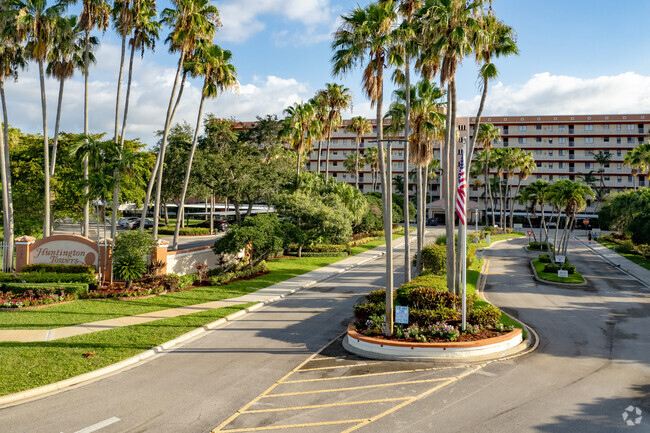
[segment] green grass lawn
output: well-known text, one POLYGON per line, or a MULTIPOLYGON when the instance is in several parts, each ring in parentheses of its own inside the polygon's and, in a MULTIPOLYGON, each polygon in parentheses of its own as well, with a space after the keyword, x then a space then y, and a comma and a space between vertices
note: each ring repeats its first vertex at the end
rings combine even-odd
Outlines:
POLYGON ((599 238, 598 241, 599 243, 622 256, 638 265, 642 266, 646 269, 650 270, 650 259, 644 259, 642 256, 635 252, 630 250, 623 246, 605 239, 599 238))
POLYGON ((574 284, 584 283, 585 281, 581 274, 576 270, 574 274, 569 274, 568 278, 562 278, 558 277, 556 273, 548 273, 543 271, 547 263, 543 263, 536 259, 533 262, 536 271, 539 278, 547 281, 574 284))
MULTIPOLYGON (((87 334, 49 342, 21 343, 0 343, 0 396, 13 393, 62 380, 112 364, 135 355, 253 304, 244 304, 131 326, 87 334), (92 352, 93 356, 86 358, 82 355, 92 352)), ((287 279, 338 261, 342 257, 310 257, 306 258, 283 258, 269 261, 270 273, 251 280, 237 282, 221 287, 205 287, 143 299, 136 299, 123 301, 111 300, 77 301, 72 303, 33 310, 0 313, 0 329, 45 329, 164 309, 233 297, 252 292, 287 279)), ((384 244, 383 240, 377 240, 352 248, 352 254, 358 254, 384 244)), ((394 239, 403 236, 398 233, 393 235, 394 239)))

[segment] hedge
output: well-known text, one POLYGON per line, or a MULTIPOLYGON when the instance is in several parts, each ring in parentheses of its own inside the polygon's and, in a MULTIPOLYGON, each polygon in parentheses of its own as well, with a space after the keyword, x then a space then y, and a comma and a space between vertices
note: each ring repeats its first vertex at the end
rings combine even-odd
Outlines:
POLYGON ((53 264, 32 264, 26 265, 22 268, 22 273, 30 273, 34 272, 49 273, 86 274, 94 275, 96 271, 94 266, 90 265, 75 265, 53 264))
MULTIPOLYGON (((206 227, 186 227, 179 229, 179 236, 189 236, 210 235, 210 229, 206 227)), ((158 234, 163 235, 175 235, 175 228, 158 228, 158 234)), ((217 230, 215 225, 214 231, 217 230)))
POLYGON ((354 307, 354 314, 356 321, 357 326, 365 327, 367 320, 372 316, 381 316, 385 314, 386 308, 385 303, 362 303, 364 304, 359 304, 354 307))
POLYGON ((470 322, 483 328, 491 329, 495 327, 500 320, 501 316, 501 311, 496 307, 492 305, 488 304, 486 305, 479 306, 469 311, 468 318, 470 322))
POLYGON ((268 267, 265 261, 262 261, 256 266, 238 271, 232 272, 227 272, 223 274, 216 276, 209 277, 208 281, 210 285, 215 286, 224 285, 228 283, 233 280, 241 278, 245 278, 259 273, 268 271, 268 267))
POLYGON ((40 290, 50 292, 58 292, 62 291, 66 294, 82 294, 87 293, 89 289, 89 285, 84 283, 62 283, 58 284, 48 283, 33 283, 11 282, 7 282, 0 285, 2 291, 7 292, 12 292, 15 294, 23 294, 28 291, 36 292, 40 290))
POLYGON ((422 263, 423 269, 438 275, 444 274, 446 271, 446 246, 440 245, 433 245, 422 248, 422 263))
POLYGON ((33 283, 85 283, 92 287, 97 285, 97 280, 94 275, 75 273, 36 272, 29 273, 0 273, 0 283, 20 282, 33 283))
MULTIPOLYGON (((317 244, 315 245, 311 245, 303 246, 302 253, 332 253, 349 252, 351 248, 347 245, 331 244, 317 244)), ((294 244, 290 244, 287 249, 289 252, 294 253, 298 251, 298 245, 294 244)))
POLYGON ((553 264, 549 263, 550 264, 546 264, 543 271, 547 273, 551 273, 556 274, 560 270, 567 270, 569 275, 570 274, 574 274, 576 270, 575 266, 566 263, 564 264, 557 263, 553 264))
MULTIPOLYGON (((347 252, 302 252, 301 256, 304 257, 345 257, 349 256, 347 252)), ((297 256, 297 252, 293 252, 288 255, 297 256)))

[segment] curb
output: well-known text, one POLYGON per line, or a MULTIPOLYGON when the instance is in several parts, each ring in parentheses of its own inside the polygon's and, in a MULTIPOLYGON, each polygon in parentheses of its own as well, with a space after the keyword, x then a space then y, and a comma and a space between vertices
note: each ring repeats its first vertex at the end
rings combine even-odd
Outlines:
MULTIPOLYGON (((287 291, 266 301, 260 302, 196 329, 134 356, 99 369, 53 383, 0 397, 0 408, 12 406, 62 391, 74 386, 86 384, 122 370, 133 367, 167 351, 193 338, 197 337, 237 319, 249 313, 260 309, 267 305, 281 300, 290 295, 313 286, 385 255, 387 251, 382 251, 358 262, 314 280, 308 282, 299 287, 287 291)), ((405 243, 393 245, 394 249, 403 247, 405 243)))
POLYGON ((566 283, 556 282, 545 280, 539 277, 533 263, 534 260, 529 261, 533 276, 535 280, 544 284, 568 288, 588 289, 590 286, 586 280, 586 278, 584 283, 566 283))

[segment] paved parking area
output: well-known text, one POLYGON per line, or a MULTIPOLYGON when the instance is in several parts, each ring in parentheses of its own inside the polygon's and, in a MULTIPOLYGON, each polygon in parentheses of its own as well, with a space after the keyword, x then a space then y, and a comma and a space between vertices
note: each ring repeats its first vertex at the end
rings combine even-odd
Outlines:
POLYGON ((214 429, 213 432, 292 431, 319 432, 350 432, 363 428, 376 421, 434 393, 455 382, 481 369, 485 365, 448 365, 430 362, 400 362, 367 360, 347 353, 342 349, 340 337, 331 344, 294 369, 214 429))

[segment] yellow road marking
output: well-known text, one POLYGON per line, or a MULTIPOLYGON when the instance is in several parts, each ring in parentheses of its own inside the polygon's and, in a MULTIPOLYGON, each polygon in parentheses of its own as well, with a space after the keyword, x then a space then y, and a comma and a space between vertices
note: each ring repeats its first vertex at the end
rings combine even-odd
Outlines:
POLYGON ((272 426, 258 427, 244 428, 223 430, 221 431, 228 432, 241 432, 260 431, 281 429, 313 427, 322 426, 341 424, 357 423, 365 421, 364 419, 349 419, 351 420, 330 421, 326 422, 310 423, 301 424, 285 425, 272 426))
POLYGON ((337 366, 323 367, 306 369, 302 369, 296 372, 300 373, 312 371, 325 370, 333 369, 346 368, 351 368, 359 366, 373 365, 375 364, 367 363, 358 363, 360 364, 350 365, 343 365, 337 366))
POLYGON ((402 397, 400 398, 391 398, 371 400, 361 401, 355 401, 338 403, 334 403, 317 405, 301 406, 281 408, 270 409, 254 410, 250 410, 242 412, 244 414, 263 413, 272 412, 277 412, 297 410, 301 410, 332 407, 371 404, 385 402, 401 401, 405 400, 409 400, 413 397, 402 397))
POLYGON ((312 379, 296 380, 281 382, 284 384, 305 383, 309 382, 328 381, 338 380, 355 379, 373 376, 391 375, 394 374, 410 373, 425 372, 439 370, 444 370, 453 368, 455 367, 434 367, 434 368, 406 370, 385 372, 364 374, 363 375, 345 376, 329 378, 320 378, 312 379))
POLYGON ((346 430, 342 433, 349 433, 373 422, 402 408, 407 406, 412 403, 425 397, 440 389, 469 375, 477 371, 486 365, 482 364, 473 369, 453 378, 450 380, 434 387, 384 412, 371 418, 364 420, 357 425, 346 430))
POLYGON ((266 390, 248 403, 238 411, 232 415, 211 432, 214 433, 219 431, 239 416, 242 412, 246 410, 262 398, 276 387, 284 380, 289 377, 302 367, 312 360, 321 352, 340 337, 342 335, 346 333, 344 332, 326 344, 293 369, 272 385, 266 390))
POLYGON ((451 377, 444 377, 446 378, 429 379, 425 380, 409 381, 398 382, 383 384, 377 384, 352 387, 341 388, 321 390, 306 391, 289 393, 268 394, 261 397, 266 398, 290 396, 323 393, 337 392, 344 391, 385 387, 400 385, 404 385, 424 383, 438 382, 451 379, 451 377))

